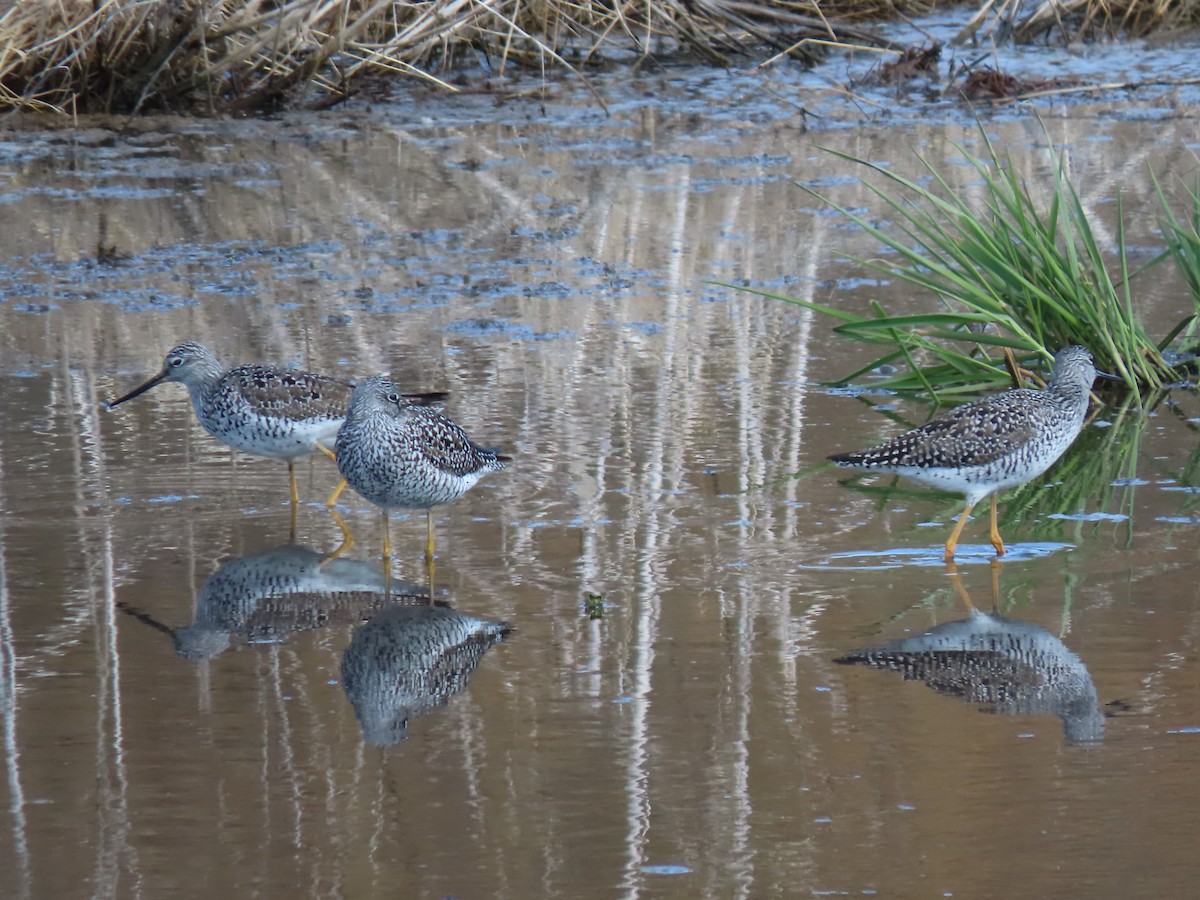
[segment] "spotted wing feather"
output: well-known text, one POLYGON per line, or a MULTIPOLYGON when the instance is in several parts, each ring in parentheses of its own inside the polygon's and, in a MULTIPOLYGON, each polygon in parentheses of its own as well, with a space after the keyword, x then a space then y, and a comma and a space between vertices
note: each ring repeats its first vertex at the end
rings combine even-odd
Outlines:
POLYGON ((223 388, 235 390, 255 409, 295 421, 314 419, 344 419, 353 389, 351 385, 329 376, 281 368, 269 365, 251 364, 234 367, 223 378, 223 388))
POLYGON ((886 468, 898 466, 933 467, 967 467, 988 465, 1019 451, 1033 436, 1040 408, 1048 402, 1045 391, 1015 390, 956 408, 948 414, 902 434, 884 444, 864 450, 835 455, 828 458, 840 465, 867 468, 886 468))
POLYGON ((872 668, 901 672, 905 680, 921 681, 936 691, 958 697, 970 702, 991 702, 1012 701, 1021 697, 1046 691, 1046 679, 1033 667, 1020 660, 996 651, 965 649, 959 650, 891 651, 886 646, 859 651, 833 660, 840 665, 862 664, 872 668))
POLYGON ((467 476, 482 470, 499 470, 510 458, 499 454, 496 450, 477 446, 458 425, 438 410, 425 406, 410 405, 402 409, 403 415, 420 420, 419 436, 421 452, 427 461, 444 472, 459 477, 467 476))

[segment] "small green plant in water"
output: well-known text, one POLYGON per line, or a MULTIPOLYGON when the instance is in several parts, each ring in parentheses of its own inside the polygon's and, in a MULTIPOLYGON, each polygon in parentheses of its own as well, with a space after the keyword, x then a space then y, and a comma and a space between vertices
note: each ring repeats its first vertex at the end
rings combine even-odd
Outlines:
POLYGON ((1134 392, 1156 390, 1181 378, 1161 352, 1187 322, 1179 324, 1160 344, 1149 338, 1134 308, 1119 198, 1117 203, 1119 263, 1118 278, 1111 277, 1082 203, 1070 179, 1068 157, 1046 142, 1052 161, 1052 182, 1045 203, 1038 203, 1009 158, 1000 154, 981 129, 985 153, 980 157, 958 148, 983 182, 981 202, 948 184, 929 160, 919 158, 929 177, 929 188, 865 160, 834 152, 840 158, 874 171, 886 184, 867 186, 881 200, 892 220, 887 230, 810 189, 803 188, 893 250, 899 260, 855 260, 870 269, 923 290, 940 299, 941 310, 916 315, 891 315, 875 300, 868 316, 765 291, 755 293, 807 307, 838 321, 835 333, 888 348, 884 354, 842 380, 841 384, 885 366, 906 362, 908 368, 877 383, 880 388, 940 395, 977 392, 1010 382, 998 350, 1010 347, 1021 359, 1048 358, 1069 343, 1089 347, 1099 368, 1116 375, 1134 392))
POLYGON ((588 592, 585 597, 584 610, 590 620, 595 620, 603 618, 604 612, 604 595, 590 592, 588 592))

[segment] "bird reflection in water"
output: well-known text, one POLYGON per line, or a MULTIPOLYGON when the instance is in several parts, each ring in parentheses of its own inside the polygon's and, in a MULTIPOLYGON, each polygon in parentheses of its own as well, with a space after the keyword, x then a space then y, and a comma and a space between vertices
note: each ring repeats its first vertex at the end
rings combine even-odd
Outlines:
POLYGON ((511 631, 508 623, 479 619, 440 605, 389 607, 359 627, 342 658, 342 680, 345 693, 353 706, 366 742, 378 746, 391 746, 406 739, 409 720, 446 703, 464 687, 486 651, 504 638, 511 631))
POLYGON ((288 544, 267 551, 231 559, 220 566, 201 587, 191 624, 175 630, 125 605, 122 609, 171 636, 177 654, 188 659, 212 659, 227 650, 237 635, 249 643, 277 643, 296 633, 330 625, 361 622, 381 609, 403 601, 428 605, 429 597, 424 586, 388 579, 384 572, 369 563, 350 559, 331 560, 322 565, 325 555, 302 545, 288 544))
POLYGON ((943 623, 920 635, 898 639, 849 653, 834 661, 845 665, 857 664, 901 673, 906 680, 919 680, 935 690, 981 706, 981 711, 1004 715, 1058 715, 1062 720, 1065 738, 1069 745, 1095 744, 1103 739, 1104 719, 1090 674, 1081 659, 1053 635, 1033 623, 1000 615, 994 611, 998 595, 999 563, 993 563, 993 613, 977 611, 962 585, 956 567, 948 567, 956 589, 969 610, 968 618, 943 623))

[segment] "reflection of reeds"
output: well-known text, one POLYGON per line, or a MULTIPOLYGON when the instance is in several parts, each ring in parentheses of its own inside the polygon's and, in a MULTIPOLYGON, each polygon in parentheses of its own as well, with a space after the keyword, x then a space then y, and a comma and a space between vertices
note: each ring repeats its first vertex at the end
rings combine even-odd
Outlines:
MULTIPOLYGON (((55 648, 102 644, 91 739, 86 695, 64 689, 64 678, 23 679, 24 736, 70 720, 72 741, 55 731, 13 752, 26 784, 62 784, 61 799, 93 797, 98 773, 87 762, 133 761, 130 815, 122 816, 120 791, 104 794, 104 848, 118 862, 95 880, 109 895, 137 883, 147 896, 169 895, 181 876, 156 864, 135 869, 127 846, 152 859, 179 828, 157 830, 158 797, 176 797, 191 840, 237 850, 235 896, 261 884, 333 891, 394 869, 393 850, 474 872, 514 896, 569 895, 595 888, 579 858, 579 808, 606 834, 602 858, 619 848, 634 886, 663 834, 695 834, 699 852, 742 861, 750 885, 800 883, 811 874, 807 837, 785 854, 755 853, 765 785, 791 786, 797 772, 856 771, 853 701, 833 671, 827 640, 848 616, 843 578, 795 575, 786 562, 835 541, 820 480, 787 483, 769 496, 723 496, 832 451, 828 419, 845 413, 810 385, 839 359, 810 313, 745 297, 695 298, 714 260, 736 260, 738 276, 761 282, 788 273, 819 297, 826 258, 856 238, 828 217, 797 221, 793 200, 772 181, 711 181, 713 148, 658 169, 577 164, 578 151, 530 142, 522 167, 456 168, 452 139, 482 159, 504 159, 504 130, 490 126, 385 132, 386 123, 345 141, 216 141, 262 161, 279 183, 261 194, 219 171, 197 191, 124 203, 85 195, 73 203, 23 188, 9 210, 13 221, 54 223, 54 231, 10 228, 2 238, 35 302, 58 301, 60 309, 37 315, 0 303, 3 370, 42 372, 5 392, 0 477, 9 582, 59 584, 55 570, 84 579, 26 603, 17 663, 78 679, 90 660, 55 648), (181 393, 159 399, 127 422, 95 408, 187 334, 219 342, 232 359, 303 359, 307 368, 365 373, 412 365, 426 387, 453 390, 452 411, 511 439, 521 461, 512 474, 459 501, 486 523, 455 511, 449 566, 480 613, 530 624, 530 635, 488 660, 469 690, 421 727, 434 742, 382 759, 363 753, 350 705, 333 685, 345 630, 226 656, 218 666, 183 667, 148 656, 115 615, 91 617, 89 603, 135 590, 177 607, 161 590, 199 583, 213 556, 287 528, 283 515, 243 515, 197 457, 223 452, 197 428, 181 393), (60 278, 32 254, 73 261, 96 247, 92 210, 110 210, 110 238, 140 257, 112 271, 112 291, 147 289, 169 295, 197 287, 198 306, 133 313, 89 297, 60 297, 94 274, 69 266, 60 278), (512 222, 539 224, 523 197, 576 196, 578 234, 553 243, 508 238, 512 222), (174 488, 203 496, 193 513, 110 501, 156 471, 174 488), (513 281, 511 292, 449 297, 427 273, 471 269, 513 281), (445 326, 478 315, 568 336, 534 343, 501 331, 476 339, 445 326), (577 615, 580 582, 609 595, 614 611, 598 624, 577 615), (27 523, 67 523, 34 557, 27 523), (611 266, 614 289, 581 273, 581 255, 611 266), (413 234, 434 227, 457 229, 453 246, 425 245, 413 234), (546 278, 572 288, 551 298, 524 289, 546 278), (79 499, 62 513, 51 498, 77 484, 79 499), (563 759, 604 760, 582 777, 563 759), (533 249, 549 261, 542 268, 512 261, 533 249), (221 293, 233 272, 254 290, 221 293), (161 546, 178 538, 179 574, 161 546), (47 630, 35 629, 34 608, 46 611, 47 630), (155 443, 174 442, 154 462, 155 443)), ((676 116, 652 106, 630 131, 666 156, 697 148, 676 116)), ((1165 705, 1189 674, 1167 639, 1146 702, 1165 705)), ((777 797, 785 826, 794 800, 836 808, 835 779, 816 779, 811 793, 777 797)), ((887 152, 895 130, 870 128, 853 134, 855 152, 887 152)), ((868 778, 863 783, 864 821, 886 821, 888 801, 868 778)), ((441 895, 461 888, 415 867, 410 893, 441 895)), ((35 874, 55 867, 62 841, 41 840, 30 853, 35 874)), ((779 134, 738 137, 737 153, 777 152, 779 134)), ((936 743, 938 754, 977 744, 969 728, 936 743)), ((944 130, 920 125, 911 140, 940 146, 944 130)), ((1096 127, 1083 119, 1063 122, 1065 143, 1096 127)), ((77 184, 58 164, 41 182, 77 184)), ((861 186, 847 183, 840 202, 859 205, 861 186)), ((318 530, 326 519, 302 510, 301 527, 318 530)), ((713 880, 709 893, 733 896, 738 885, 713 880)), ((1012 567, 1013 577, 1043 577, 1044 569, 1012 567)), ((332 470, 316 462, 321 485, 332 484, 332 470)), ((207 165, 204 147, 178 141, 207 165)), ((20 167, 26 184, 38 174, 32 162, 20 167)))

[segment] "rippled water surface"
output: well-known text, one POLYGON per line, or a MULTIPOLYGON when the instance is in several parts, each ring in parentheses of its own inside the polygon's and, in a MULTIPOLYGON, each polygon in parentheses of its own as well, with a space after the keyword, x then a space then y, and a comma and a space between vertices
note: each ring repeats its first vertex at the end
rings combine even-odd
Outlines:
MULTIPOLYGON (((968 525, 956 578, 940 561, 957 498, 822 467, 827 454, 868 444, 930 415, 922 404, 821 386, 871 359, 810 312, 712 283, 742 282, 861 311, 872 298, 915 313, 937 301, 882 282, 844 256, 874 256, 878 246, 791 183, 799 180, 884 223, 885 211, 833 148, 916 174, 918 152, 956 183, 973 186, 958 145, 980 146, 976 127, 954 100, 886 116, 887 96, 835 107, 803 76, 669 73, 598 81, 608 116, 584 93, 518 100, 424 95, 277 120, 225 123, 149 120, 130 129, 8 130, 0 147, 0 605, 4 777, 0 893, 15 897, 383 897, 1188 896, 1196 885, 1200 740, 1198 555, 1200 399, 1180 390, 1153 410, 1102 408, 1058 466, 1000 504, 1009 554, 994 568, 982 517, 968 525), (432 609, 421 595, 424 515, 393 516, 393 598, 385 593, 378 512, 347 492, 340 510, 359 542, 343 560, 319 567, 341 535, 322 503, 336 476, 323 457, 299 464, 302 505, 291 523, 284 464, 234 454, 200 430, 180 385, 167 384, 111 412, 101 406, 157 370, 168 347, 185 337, 209 343, 229 363, 264 360, 357 377, 388 371, 413 389, 450 391, 448 410, 480 442, 501 446, 515 462, 436 514, 439 595, 432 609)), ((1151 167, 1165 183, 1196 173, 1195 96, 1162 93, 1137 106, 1042 106, 1045 132, 1066 150, 1103 235, 1114 235, 1118 187, 1139 263, 1158 251, 1151 167)), ((983 125, 1034 183, 1048 172, 1042 124, 1016 107, 983 112, 983 125)), ((1194 306, 1165 265, 1140 278, 1138 301, 1153 334, 1163 334, 1194 306)))

